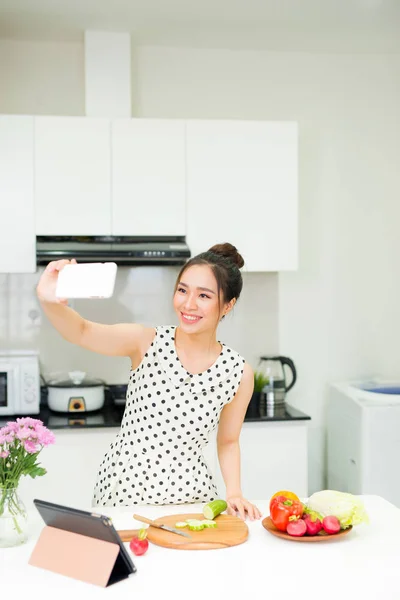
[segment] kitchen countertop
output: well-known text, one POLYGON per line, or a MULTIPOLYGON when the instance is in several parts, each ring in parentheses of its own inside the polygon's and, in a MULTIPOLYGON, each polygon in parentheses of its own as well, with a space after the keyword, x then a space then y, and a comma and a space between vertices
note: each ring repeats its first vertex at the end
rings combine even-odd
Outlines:
MULTIPOLYGON (((124 406, 116 406, 110 403, 105 403, 104 407, 100 410, 85 414, 81 413, 58 413, 51 410, 46 406, 42 406, 40 413, 37 418, 41 419, 45 425, 52 429, 94 428, 103 427, 119 427, 124 413, 124 406)), ((274 415, 249 418, 245 418, 245 422, 286 421, 293 421, 308 420, 311 418, 298 410, 287 405, 283 410, 275 410, 274 415)))
MULTIPOLYGON (((122 419, 125 407, 124 405, 115 405, 113 398, 114 390, 117 389, 120 393, 123 386, 107 386, 105 394, 105 402, 103 408, 99 410, 86 413, 61 413, 50 410, 47 404, 46 397, 46 388, 42 388, 42 400, 40 408, 40 413, 32 416, 43 421, 44 425, 53 430, 60 429, 91 428, 100 428, 119 427, 122 419)), ((311 417, 299 410, 287 404, 283 407, 277 407, 259 412, 257 415, 247 414, 245 418, 245 422, 274 422, 287 421, 289 422, 310 420, 311 417)), ((19 415, 10 416, 0 416, 0 427, 4 426, 9 421, 15 420, 19 415)))
MULTIPOLYGON (((165 600, 214 600, 246 598, 263 600, 268 597, 283 600, 321 600, 358 598, 376 600, 383 596, 387 600, 398 600, 400 579, 399 569, 400 553, 400 510, 379 496, 364 496, 363 500, 370 519, 370 524, 356 527, 347 536, 324 543, 301 543, 279 539, 264 530, 260 521, 248 522, 249 538, 244 544, 227 549, 186 551, 169 549, 150 544, 148 552, 142 557, 131 556, 137 568, 137 573, 122 581, 104 589, 28 565, 28 561, 43 523, 36 511, 31 522, 31 537, 26 544, 15 548, 0 549, 0 579, 2 594, 15 594, 16 589, 22 595, 34 599, 49 600, 59 596, 93 598, 161 598, 165 600)), ((164 515, 191 512, 201 512, 202 504, 175 506, 144 506, 136 510, 151 519, 164 515)), ((140 525, 132 519, 133 508, 96 508, 96 511, 112 517, 116 529, 136 528, 140 525)), ((264 517, 268 515, 268 501, 254 501, 264 517)))

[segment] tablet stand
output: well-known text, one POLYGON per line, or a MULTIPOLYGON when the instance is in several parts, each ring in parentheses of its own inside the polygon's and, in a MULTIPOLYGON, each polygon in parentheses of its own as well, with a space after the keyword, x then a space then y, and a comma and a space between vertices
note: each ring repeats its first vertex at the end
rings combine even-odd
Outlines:
POLYGON ((79 534, 50 526, 45 526, 42 531, 29 560, 29 564, 41 568, 82 581, 104 587, 128 577, 129 573, 124 561, 120 554, 120 548, 118 544, 79 534))

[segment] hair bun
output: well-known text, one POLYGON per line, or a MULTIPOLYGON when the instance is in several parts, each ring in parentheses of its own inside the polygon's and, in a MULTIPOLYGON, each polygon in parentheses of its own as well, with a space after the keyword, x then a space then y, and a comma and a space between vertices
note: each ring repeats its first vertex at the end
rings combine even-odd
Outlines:
POLYGON ((227 258, 233 262, 239 269, 243 267, 244 263, 244 260, 240 253, 238 252, 236 247, 229 243, 224 243, 222 244, 217 244, 210 248, 209 251, 223 256, 227 258))

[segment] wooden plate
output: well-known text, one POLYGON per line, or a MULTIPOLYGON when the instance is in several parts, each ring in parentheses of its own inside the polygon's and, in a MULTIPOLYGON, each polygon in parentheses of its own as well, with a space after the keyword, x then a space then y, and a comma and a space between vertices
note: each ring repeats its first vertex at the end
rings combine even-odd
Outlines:
POLYGON ((271 534, 286 540, 298 542, 323 542, 332 541, 340 539, 348 534, 352 530, 352 526, 346 529, 342 530, 336 534, 328 534, 320 532, 320 533, 314 536, 307 536, 307 535, 298 537, 289 535, 285 532, 278 530, 273 523, 270 517, 265 517, 262 522, 263 527, 271 534))

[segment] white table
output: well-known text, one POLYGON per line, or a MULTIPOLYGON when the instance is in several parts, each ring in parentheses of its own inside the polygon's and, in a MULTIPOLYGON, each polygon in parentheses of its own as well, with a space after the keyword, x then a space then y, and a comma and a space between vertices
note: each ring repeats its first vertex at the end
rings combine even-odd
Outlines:
MULTIPOLYGON (((2 597, 17 592, 26 593, 30 599, 47 600, 67 596, 71 598, 113 598, 179 600, 188 598, 197 600, 233 600, 237 598, 262 599, 268 598, 306 600, 346 599, 396 600, 400 599, 400 510, 380 497, 368 496, 362 498, 370 517, 370 525, 360 525, 340 540, 323 543, 304 543, 290 542, 274 537, 263 528, 260 521, 248 522, 250 532, 248 542, 228 549, 199 551, 182 551, 164 548, 151 544, 146 555, 133 558, 138 570, 128 579, 104 589, 74 580, 28 565, 28 561, 42 524, 35 514, 32 539, 24 545, 16 548, 0 549, 0 588, 2 597)), ((199 512, 201 505, 167 507, 141 506, 140 512, 152 519, 170 513, 199 512)), ((103 513, 111 516, 117 529, 133 528, 140 525, 132 519, 132 510, 102 509, 103 513)), ((264 516, 268 516, 268 501, 256 502, 264 516)))

